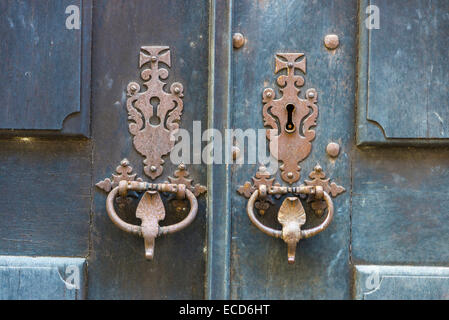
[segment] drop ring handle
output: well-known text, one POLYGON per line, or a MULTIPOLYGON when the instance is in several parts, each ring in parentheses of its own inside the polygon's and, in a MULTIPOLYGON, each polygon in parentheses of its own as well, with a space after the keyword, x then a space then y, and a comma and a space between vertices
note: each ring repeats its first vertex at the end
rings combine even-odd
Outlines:
POLYGON ((152 184, 144 182, 128 181, 121 181, 119 185, 110 191, 106 200, 106 210, 111 221, 120 229, 124 231, 145 238, 145 254, 147 259, 152 259, 154 252, 154 239, 159 236, 167 234, 171 234, 179 231, 191 224, 197 215, 198 205, 195 195, 183 184, 170 184, 166 183, 160 184, 152 184), (153 230, 153 232, 146 230, 143 220, 141 226, 131 224, 124 221, 117 215, 114 206, 114 201, 117 196, 126 196, 128 190, 139 191, 147 191, 155 193, 160 192, 164 192, 175 193, 178 199, 188 198, 190 205, 190 210, 187 216, 181 221, 175 224, 166 226, 159 226, 156 220, 156 225, 151 227, 157 227, 157 230, 153 230))
MULTIPOLYGON (((247 208, 247 212, 250 219, 253 224, 261 231, 270 236, 277 238, 282 238, 282 230, 277 230, 266 226, 259 221, 256 217, 253 210, 255 201, 259 198, 259 190, 255 190, 252 194, 248 201, 247 208)), ((309 238, 316 235, 321 232, 325 230, 330 224, 333 218, 334 208, 333 203, 331 198, 326 191, 323 191, 323 198, 327 204, 328 212, 326 217, 324 221, 319 225, 311 229, 301 230, 301 238, 309 238)))
POLYGON ((267 186, 262 186, 253 192, 248 201, 247 206, 247 213, 251 221, 259 230, 268 235, 277 238, 282 238, 288 245, 288 259, 289 263, 294 263, 295 257, 295 250, 297 242, 301 239, 305 239, 314 236, 323 231, 329 226, 332 221, 334 212, 334 208, 332 200, 328 193, 319 186, 309 187, 298 187, 293 189, 281 188, 273 188, 267 191, 267 186), (319 225, 313 228, 302 230, 300 229, 301 225, 299 224, 294 225, 296 230, 293 230, 294 237, 291 236, 292 230, 284 226, 283 230, 277 230, 267 226, 260 222, 256 217, 254 211, 254 204, 259 198, 261 193, 265 195, 270 194, 283 194, 292 193, 297 195, 300 194, 314 194, 317 199, 322 199, 326 202, 327 208, 327 214, 325 220, 319 225))

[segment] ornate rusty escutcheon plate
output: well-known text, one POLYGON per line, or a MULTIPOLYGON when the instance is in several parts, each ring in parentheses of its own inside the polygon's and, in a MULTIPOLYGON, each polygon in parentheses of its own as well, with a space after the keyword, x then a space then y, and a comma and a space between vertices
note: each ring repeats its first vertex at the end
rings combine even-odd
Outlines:
POLYGON ((317 99, 317 92, 314 88, 306 90, 306 99, 299 98, 300 89, 304 84, 304 78, 300 75, 295 74, 295 69, 306 73, 306 59, 303 53, 278 53, 275 58, 275 74, 283 70, 287 70, 287 74, 278 76, 277 82, 282 93, 282 97, 276 100, 274 89, 268 88, 263 91, 263 111, 264 125, 272 129, 267 131, 267 138, 269 141, 270 153, 277 159, 282 162, 281 169, 281 175, 282 179, 290 184, 299 180, 301 167, 297 164, 305 159, 310 154, 312 146, 311 142, 315 137, 315 131, 311 129, 315 125, 318 114, 317 99))
MULTIPOLYGON (((237 191, 248 199, 247 212, 252 223, 261 231, 271 236, 283 239, 288 247, 288 263, 294 263, 296 246, 300 239, 312 237, 325 230, 332 221, 334 208, 331 196, 335 197, 346 190, 328 179, 318 163, 309 175, 312 180, 305 180, 305 184, 294 186, 283 186, 275 181, 275 177, 262 165, 250 182, 246 181, 237 191), (284 195, 292 195, 285 198, 278 212, 278 221, 282 226, 282 230, 277 230, 266 226, 257 219, 254 208, 258 209, 259 215, 264 215, 266 211, 274 201, 284 195), (318 226, 303 230, 307 216, 300 198, 306 198, 317 216, 321 217, 326 212, 325 218, 318 226)), ((301 168, 298 164, 307 158, 312 150, 312 142, 315 137, 315 128, 318 115, 317 90, 311 88, 305 91, 305 99, 298 97, 305 82, 303 76, 295 72, 306 73, 306 59, 303 53, 278 53, 275 57, 275 74, 283 72, 277 79, 277 83, 282 94, 280 98, 276 99, 274 90, 270 88, 264 90, 262 96, 263 108, 262 113, 271 155, 281 163, 280 168, 281 179, 290 185, 299 181, 301 168)))
POLYGON ((169 47, 163 46, 143 46, 140 53, 139 67, 144 67, 141 73, 141 77, 145 81, 143 84, 146 90, 140 93, 140 85, 135 82, 128 83, 127 92, 128 96, 127 103, 128 118, 130 121, 129 128, 129 132, 134 136, 133 141, 134 146, 139 153, 145 157, 144 164, 145 164, 144 171, 147 176, 154 179, 162 174, 164 162, 162 156, 167 155, 173 148, 175 143, 175 139, 174 135, 179 127, 179 123, 183 108, 183 87, 181 83, 175 82, 170 87, 170 92, 165 92, 163 88, 166 84, 162 81, 168 77, 168 70, 160 67, 160 63, 170 67, 170 54, 169 47))
MULTIPOLYGON (((127 159, 123 159, 111 178, 106 178, 95 185, 109 194, 106 200, 106 208, 108 215, 114 224, 123 231, 143 237, 145 246, 145 257, 153 260, 155 240, 159 236, 176 232, 186 228, 195 218, 198 210, 197 197, 207 191, 206 187, 199 184, 193 185, 193 180, 188 178, 189 174, 184 164, 180 164, 172 177, 168 177, 170 182, 156 183, 145 182, 142 178, 137 177, 127 159), (176 201, 183 203, 188 200, 190 208, 189 212, 183 220, 175 224, 166 226, 159 226, 159 222, 164 220, 166 211, 161 197, 161 193, 174 195, 176 201), (138 204, 135 216, 141 220, 141 225, 133 225, 122 220, 116 212, 115 203, 120 208, 124 207, 129 199, 128 195, 130 191, 144 193, 138 204)), ((163 91, 166 84, 163 80, 168 78, 168 70, 160 66, 161 63, 170 68, 171 60, 169 47, 163 46, 143 46, 140 53, 139 64, 145 90, 141 91, 140 85, 136 82, 128 83, 127 92, 128 97, 126 105, 129 123, 129 131, 133 136, 133 144, 135 148, 144 158, 144 172, 152 181, 162 174, 164 161, 161 156, 168 155, 172 150, 175 143, 175 134, 178 129, 183 107, 183 86, 175 81, 170 87, 170 92, 163 91)))

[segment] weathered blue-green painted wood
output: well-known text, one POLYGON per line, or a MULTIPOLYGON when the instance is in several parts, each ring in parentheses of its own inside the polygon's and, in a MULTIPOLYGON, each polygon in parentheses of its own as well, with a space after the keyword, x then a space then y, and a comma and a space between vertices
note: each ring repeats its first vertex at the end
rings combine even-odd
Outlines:
MULTIPOLYGON (((210 211, 208 218, 208 251, 207 268, 206 299, 229 299, 230 291, 231 228, 231 216, 230 199, 233 192, 230 182, 230 166, 225 164, 216 164, 208 168, 208 207, 210 211)), ((209 73, 210 85, 209 112, 209 127, 217 129, 224 133, 230 126, 231 111, 230 107, 231 99, 231 88, 230 83, 232 39, 231 28, 232 1, 211 1, 211 23, 213 27, 211 31, 210 64, 209 73)))
MULTIPOLYGON (((385 139, 380 128, 367 120, 367 82, 374 76, 367 67, 368 32, 357 32, 357 11, 359 27, 364 26, 366 1, 342 0, 329 2, 315 1, 211 1, 138 1, 98 0, 94 8, 92 95, 94 105, 92 116, 93 140, 86 140, 3 137, 0 143, 0 254, 11 255, 0 260, 0 298, 17 298, 133 298, 334 299, 355 297, 376 298, 447 298, 447 272, 434 266, 447 266, 449 205, 446 187, 449 174, 449 148, 357 148, 356 144, 446 143, 436 136, 441 128, 427 114, 429 136, 422 139, 385 139), (348 191, 334 200, 336 210, 333 223, 324 233, 298 243, 296 265, 288 265, 286 243, 261 233, 250 222, 246 213, 246 200, 236 193, 236 188, 255 174, 258 165, 201 165, 187 165, 192 178, 210 188, 207 197, 200 198, 198 215, 194 223, 180 233, 156 239, 154 261, 144 260, 143 240, 125 233, 114 226, 105 212, 105 194, 94 187, 96 182, 110 176, 122 158, 127 157, 137 174, 143 178, 142 158, 133 148, 125 109, 126 85, 132 80, 139 80, 138 56, 141 45, 169 45, 173 60, 168 83, 178 81, 184 84, 184 111, 180 126, 193 133, 193 120, 201 121, 203 130, 210 126, 222 130, 228 128, 263 128, 261 94, 265 87, 275 87, 274 56, 277 52, 304 52, 308 61, 304 90, 313 86, 318 92, 319 118, 311 154, 301 165, 302 182, 316 163, 320 163, 327 175, 348 191), (88 293, 68 291, 61 278, 70 262, 85 269, 84 256, 89 262, 88 293), (383 277, 378 290, 368 293, 362 284, 376 267, 383 277), (333 52, 324 48, 323 37, 334 32, 340 37, 340 47, 333 52), (241 49, 231 49, 231 32, 242 32, 247 40, 241 49), (331 141, 340 143, 341 151, 337 159, 328 158, 324 148, 331 141), (358 140, 354 140, 355 90, 356 75, 359 87, 357 120, 358 140), (78 258, 30 258, 16 255, 84 257, 78 258), (357 34, 359 46, 359 66, 356 61, 357 34), (399 265, 424 265, 428 267, 404 267, 399 265)), ((419 14, 410 8, 399 14, 395 3, 380 2, 381 28, 392 28, 397 20, 381 18, 384 13, 403 19, 405 14, 419 14)), ((85 134, 90 121, 83 121, 82 113, 66 118, 62 133, 85 134)), ((437 7, 443 2, 431 1, 423 18, 428 26, 445 22, 447 17, 437 7)), ((423 71, 436 96, 444 96, 446 74, 434 67, 431 77, 423 71)), ((279 227, 274 218, 282 200, 278 200, 262 220, 271 226, 279 227)), ((125 220, 136 224, 135 201, 119 213, 125 220)), ((167 209, 166 225, 183 219, 165 198, 167 209)), ((427 49, 437 62, 441 62, 441 43, 434 42, 427 49)), ((83 29, 82 60, 89 55, 89 32, 83 29)), ((176 168, 167 158, 161 182, 176 168)), ((319 223, 307 205, 308 227, 319 223)), ((81 88, 89 87, 90 76, 81 71, 81 88)), ((428 99, 439 115, 444 115, 444 105, 428 99)), ((418 112, 407 123, 420 123, 423 115, 418 112)), ((81 107, 88 104, 90 95, 81 93, 81 107)), ((446 34, 444 30, 429 30, 429 34, 446 34)), ((374 101, 385 98, 372 91, 374 101)), ((422 31, 415 20, 410 26, 422 31)), ((59 79, 65 86, 72 78, 59 79)), ((384 52, 393 50, 394 40, 384 52)), ((408 72, 396 81, 407 80, 408 72)), ((45 94, 52 91, 44 85, 45 94)))
MULTIPOLYGON (((335 182, 350 190, 350 155, 352 144, 353 130, 357 1, 344 1, 327 2, 319 1, 238 1, 234 3, 233 16, 233 32, 241 32, 247 40, 242 49, 234 50, 232 62, 232 127, 244 129, 263 128, 262 111, 262 92, 265 87, 276 87, 276 76, 274 72, 274 55, 279 52, 303 52, 307 59, 307 71, 303 93, 308 88, 316 88, 318 95, 319 116, 315 139, 310 156, 302 163, 301 180, 308 179, 307 175, 318 162, 335 182), (333 53, 324 48, 323 39, 328 33, 336 33, 340 39, 340 47, 333 53), (340 156, 335 160, 331 160, 324 151, 330 141, 338 142, 341 146, 340 156)), ((336 210, 334 220, 327 230, 315 237, 300 242, 296 251, 296 264, 287 265, 287 247, 283 241, 265 235, 252 225, 246 213, 246 199, 237 194, 237 188, 256 173, 257 165, 233 165, 232 170, 232 222, 231 297, 235 299, 341 299, 350 297, 350 269, 349 258, 350 236, 350 192, 344 193, 334 200, 336 210)), ((265 213, 264 222, 281 229, 275 220, 281 201, 277 200, 277 205, 265 213)), ((319 224, 308 206, 309 211, 307 227, 319 224)))
MULTIPOLYGON (((447 3, 435 1, 422 2, 414 1, 370 1, 380 7, 381 29, 368 32, 365 28, 365 9, 369 2, 361 1, 359 13, 358 106, 357 111, 357 144, 383 146, 396 144, 430 146, 435 148, 375 147, 355 148, 353 153, 352 228, 352 260, 354 264, 447 266, 449 233, 447 222, 449 215, 449 203, 447 199, 447 189, 449 148, 440 146, 448 141, 434 138, 439 137, 434 130, 440 132, 447 120, 447 92, 446 88, 447 74, 439 73, 447 68, 447 59, 442 57, 443 42, 435 39, 447 37, 447 3), (368 109, 373 107, 383 118, 378 122, 384 126, 394 124, 397 136, 387 139, 379 126, 367 121, 368 109), (386 98, 405 102, 406 114, 390 103, 372 104, 386 98), (432 123, 433 111, 437 113, 444 121, 438 124, 432 123), (382 89, 371 90, 372 81, 387 85, 382 89), (397 62, 396 53, 404 57, 397 62), (387 90, 395 90, 394 94, 387 95, 387 90), (377 34, 369 41, 368 34, 377 34), (372 68, 371 61, 375 61, 376 69, 372 68), (375 56, 367 50, 374 48, 375 56), (420 128, 415 124, 424 123, 420 128), (436 41, 425 41, 432 38, 436 41)), ((370 298, 386 298, 396 295, 400 298, 447 298, 439 290, 447 289, 447 280, 424 277, 420 279, 393 279, 370 298), (427 289, 432 287, 436 289, 429 293, 427 289), (413 288, 406 287, 413 283, 413 288)), ((360 288, 356 278, 355 288, 360 288)))
POLYGON ((357 150, 354 154, 353 183, 352 250, 354 263, 367 264, 375 264, 446 265, 449 258, 449 226, 447 222, 449 218, 449 201, 447 194, 449 171, 449 150, 445 148, 430 149, 414 148, 389 148, 375 149, 371 148, 364 150, 357 150))
POLYGON ((447 61, 447 43, 449 39, 449 17, 447 1, 441 0, 422 1, 416 0, 412 1, 364 0, 361 4, 359 27, 360 38, 359 45, 359 89, 358 122, 358 145, 381 144, 420 144, 449 143, 449 110, 447 102, 449 95, 446 84, 449 80, 449 65, 447 61), (380 22, 380 29, 367 29, 365 22, 369 15, 364 11, 369 4, 375 5, 379 8, 380 22))
POLYGON ((361 300, 449 300, 449 268, 445 267, 395 266, 357 265, 354 270, 355 275, 354 298, 361 300))
POLYGON ((3 134, 15 135, 52 134, 89 135, 89 93, 90 63, 91 1, 73 0, 51 0, 39 1, 25 0, 2 1, 0 5, 0 36, 2 40, 0 46, 0 81, 2 85, 0 92, 0 128, 3 134), (66 28, 66 20, 70 15, 65 13, 69 4, 80 8, 79 16, 82 21, 80 30, 66 28))
MULTIPOLYGON (((141 45, 164 45, 170 47, 172 60, 168 82, 168 86, 173 82, 181 82, 184 87, 184 108, 180 126, 192 133, 193 121, 201 121, 203 130, 207 128, 208 68, 208 43, 209 14, 208 1, 105 1, 96 1, 94 6, 92 114, 94 147, 93 152, 93 183, 110 176, 122 159, 126 157, 139 177, 144 178, 142 158, 134 149, 131 135, 128 130, 128 117, 126 109, 126 87, 131 80, 141 82, 138 60, 141 45)), ((144 240, 122 231, 110 221, 105 208, 106 194, 97 188, 93 188, 93 217, 91 233, 91 249, 89 259, 89 298, 94 299, 190 299, 204 299, 206 262, 206 197, 200 197, 197 217, 193 223, 183 231, 156 239, 154 260, 148 262, 144 256, 144 240)), ((186 165, 195 182, 207 185, 206 165, 186 165)), ((172 224, 182 219, 183 215, 177 214, 171 204, 165 201, 167 214, 163 224, 172 224)), ((160 182, 166 181, 168 175, 173 175, 176 166, 165 156, 164 173, 155 181, 160 182)), ((127 221, 138 225, 139 220, 135 218, 135 203, 119 213, 127 221)))
POLYGON ((0 219, 0 254, 8 255, 73 256, 86 256, 88 252, 88 246, 91 199, 91 144, 86 140, 66 140, 31 138, 12 138, 0 140, 0 219))
POLYGON ((46 299, 57 300, 80 300, 86 297, 85 293, 86 267, 85 259, 81 258, 34 257, 6 256, 0 256, 0 300, 42 300, 46 299))

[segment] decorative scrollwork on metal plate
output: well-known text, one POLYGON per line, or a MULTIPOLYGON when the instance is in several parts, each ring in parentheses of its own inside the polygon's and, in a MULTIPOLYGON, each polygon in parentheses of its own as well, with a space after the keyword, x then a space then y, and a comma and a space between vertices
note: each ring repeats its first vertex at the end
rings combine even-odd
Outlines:
POLYGON ((311 142, 315 137, 315 131, 311 129, 315 125, 318 114, 317 99, 317 94, 316 90, 311 88, 306 91, 306 99, 299 98, 300 89, 304 84, 304 79, 302 76, 295 74, 295 70, 299 70, 306 74, 306 58, 297 61, 305 55, 302 53, 277 53, 275 60, 275 74, 285 69, 287 70, 287 75, 281 75, 276 79, 283 97, 275 100, 275 91, 270 88, 265 89, 263 93, 263 111, 264 125, 272 128, 267 131, 267 138, 270 142, 269 144, 270 152, 274 157, 282 162, 280 168, 282 172, 281 176, 283 180, 291 184, 299 180, 301 167, 298 164, 310 154, 312 146, 311 142))
POLYGON ((159 67, 161 62, 170 68, 170 54, 169 47, 163 46, 143 46, 141 49, 139 67, 149 67, 142 70, 141 77, 144 81, 145 91, 140 92, 140 85, 135 82, 129 83, 127 89, 128 96, 127 103, 127 108, 130 122, 129 127, 129 132, 134 136, 133 143, 136 150, 144 157, 144 171, 147 176, 154 179, 162 174, 164 161, 161 156, 167 155, 173 148, 176 141, 174 136, 179 127, 179 123, 183 108, 183 85, 177 82, 173 83, 170 88, 170 92, 165 92, 163 87, 167 84, 161 80, 167 79, 169 73, 167 69, 159 67))
MULTIPOLYGON (((137 177, 126 158, 116 169, 117 174, 98 182, 96 186, 108 193, 106 201, 106 210, 111 221, 119 228, 124 231, 144 238, 145 252, 145 257, 150 260, 154 257, 155 238, 161 236, 177 232, 187 227, 195 219, 198 209, 197 197, 207 191, 206 187, 199 184, 192 185, 193 179, 188 178, 189 174, 184 164, 180 165, 174 174, 175 178, 169 177, 170 182, 160 183, 149 183, 137 177), (160 194, 175 198, 182 203, 178 205, 180 213, 187 213, 180 222, 160 227, 159 223, 165 219, 166 211, 160 194), (142 221, 140 225, 131 224, 121 219, 116 210, 116 203, 121 210, 132 195, 137 199, 140 192, 145 192, 139 201, 136 211, 136 217, 142 221)), ((137 82, 128 83, 127 92, 128 97, 126 105, 129 123, 129 131, 133 136, 133 144, 135 148, 144 158, 144 173, 153 180, 162 174, 164 161, 163 156, 169 154, 172 150, 176 141, 175 137, 183 109, 183 86, 175 81, 170 87, 170 93, 163 90, 166 83, 161 81, 168 78, 168 70, 159 66, 163 64, 170 68, 170 54, 169 47, 163 46, 141 46, 139 67, 144 68, 141 73, 141 77, 144 81, 143 86, 147 89, 143 91, 137 82)))
MULTIPOLYGON (((252 177, 253 183, 246 181, 243 185, 238 188, 237 192, 247 198, 250 198, 251 194, 256 190, 262 185, 266 185, 269 188, 273 186, 280 186, 280 184, 275 182, 275 178, 272 178, 270 172, 268 172, 265 166, 260 166, 254 177, 252 177)), ((264 215, 266 210, 269 208, 270 204, 273 204, 273 200, 271 196, 267 196, 266 198, 262 199, 258 199, 255 204, 256 209, 258 209, 260 214, 264 215)))
MULTIPOLYGON (((310 186, 319 186, 323 187, 323 190, 333 197, 335 197, 344 192, 345 192, 345 188, 336 184, 335 182, 330 183, 330 178, 326 179, 326 175, 318 163, 314 168, 314 170, 308 176, 313 180, 305 180, 305 185, 310 186)), ((313 197, 309 197, 308 200, 311 204, 312 208, 318 216, 322 216, 322 215, 326 207, 325 201, 317 199, 313 197)))
POLYGON ((97 183, 96 186, 106 192, 110 192, 114 188, 118 186, 120 181, 124 180, 127 181, 140 181, 138 182, 144 181, 140 178, 136 178, 137 174, 133 173, 133 169, 130 165, 129 161, 126 158, 121 161, 120 165, 116 167, 116 174, 112 174, 112 178, 107 178, 97 183))
POLYGON ((178 167, 178 168, 174 173, 174 177, 168 177, 170 183, 175 184, 183 184, 197 197, 206 192, 207 188, 204 186, 197 183, 197 184, 193 185, 193 179, 188 178, 190 174, 189 173, 186 169, 185 165, 181 163, 178 167))
MULTIPOLYGON (((312 237, 325 230, 330 224, 333 218, 334 208, 332 198, 345 191, 344 187, 339 186, 326 177, 318 163, 314 170, 309 176, 312 180, 305 180, 304 184, 286 187, 275 182, 275 177, 262 165, 251 181, 247 181, 237 189, 238 193, 249 199, 246 208, 249 219, 259 230, 271 236, 283 239, 288 248, 288 263, 294 263, 296 246, 300 240, 312 237), (284 200, 278 212, 278 221, 282 226, 282 230, 274 229, 265 225, 258 220, 254 212, 254 206, 260 215, 264 215, 269 206, 274 203, 274 198, 279 199, 282 195, 289 195, 284 200), (326 211, 326 216, 318 226, 306 229, 302 228, 306 221, 307 215, 300 199, 307 199, 315 213, 321 217, 326 211)), ((277 53, 275 59, 275 74, 286 69, 286 74, 280 75, 277 80, 282 95, 279 99, 275 99, 275 91, 267 87, 263 92, 263 113, 264 125, 269 128, 266 132, 271 155, 282 163, 280 167, 282 180, 290 185, 300 180, 300 168, 299 163, 308 157, 311 151, 315 133, 314 129, 318 115, 317 98, 317 91, 311 88, 306 91, 305 99, 299 98, 300 89, 304 84, 304 78, 298 74, 294 74, 296 69, 306 74, 306 60, 303 53, 277 53)), ((333 144, 328 150, 328 154, 333 157, 337 157, 339 150, 333 144)))

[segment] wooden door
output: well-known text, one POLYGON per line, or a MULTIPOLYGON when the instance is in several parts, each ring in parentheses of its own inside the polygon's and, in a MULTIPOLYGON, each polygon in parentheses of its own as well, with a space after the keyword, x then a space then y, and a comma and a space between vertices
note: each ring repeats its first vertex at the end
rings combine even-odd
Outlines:
MULTIPOLYGON (((169 46, 171 55, 168 83, 181 82, 184 87, 184 110, 180 126, 191 132, 194 120, 207 129, 208 109, 209 5, 207 1, 51 1, 3 1, 1 5, 2 59, 2 106, 1 175, 2 204, 1 215, 1 262, 2 298, 95 299, 174 299, 203 299, 206 268, 206 197, 199 198, 197 217, 188 229, 156 242, 154 261, 145 260, 143 239, 121 231, 110 221, 105 208, 106 193, 95 184, 111 176, 125 157, 139 178, 144 176, 142 156, 133 148, 133 137, 129 132, 126 105, 128 83, 132 81, 142 82, 139 56, 142 46, 169 46)), ((128 202, 118 209, 120 217, 130 223, 140 224, 135 214, 138 199, 128 198, 128 202)), ((201 164, 187 166, 194 183, 207 185, 206 166, 201 164)), ((165 224, 175 224, 186 215, 165 199, 167 207, 165 224)), ((164 172, 157 182, 165 182, 177 167, 166 158, 164 172)))
MULTIPOLYGON (((446 46, 449 36, 449 8, 444 0, 406 1, 369 0, 299 1, 236 1, 42 0, 3 1, 0 5, 1 60, 0 165, 0 298, 5 299, 414 299, 426 298, 443 299, 449 298, 447 177, 449 171, 447 86, 448 70, 446 46), (143 89, 139 56, 143 46, 168 46, 171 56, 166 92, 174 82, 182 83, 184 109, 179 125, 190 134, 187 168, 193 181, 207 187, 207 193, 198 197, 198 215, 191 225, 178 233, 156 238, 154 260, 145 259, 143 239, 122 231, 112 223, 106 211, 106 192, 95 185, 117 173, 116 169, 125 157, 136 175, 146 181, 161 183, 173 177, 178 164, 164 156, 163 174, 152 181, 145 172, 144 158, 134 145, 127 112, 128 84, 135 80, 143 89), (250 160, 253 150, 269 153, 270 147, 265 135, 263 89, 273 87, 276 100, 282 97, 280 77, 290 68, 304 80, 299 97, 307 100, 306 91, 314 87, 318 112, 310 152, 298 162, 300 178, 290 184, 279 169, 272 174, 280 186, 299 186, 311 180, 318 165, 337 191, 331 193, 335 214, 328 228, 314 237, 298 241, 294 265, 287 262, 287 243, 263 233, 248 219, 247 202, 241 188, 254 177, 262 162, 250 160), (237 151, 223 144, 220 161, 215 157, 229 129, 249 133, 237 146, 244 163, 229 163, 226 151, 237 151), (217 139, 211 164, 204 160, 204 150, 211 146, 210 134, 202 135, 206 129, 216 129, 223 139, 217 139), (276 70, 276 57, 285 62, 285 53, 303 53, 293 62, 305 64, 276 70), (250 131, 263 138, 253 141, 250 131)), ((286 194, 255 209, 256 218, 271 228, 282 229, 276 217, 286 194)), ((136 210, 143 193, 132 194, 114 205, 121 219, 137 225, 136 210)), ((300 198, 306 213, 305 230, 322 223, 329 211, 323 207, 321 214, 311 198, 300 198)), ((174 224, 187 216, 178 203, 163 195, 166 215, 162 225, 174 224)))

